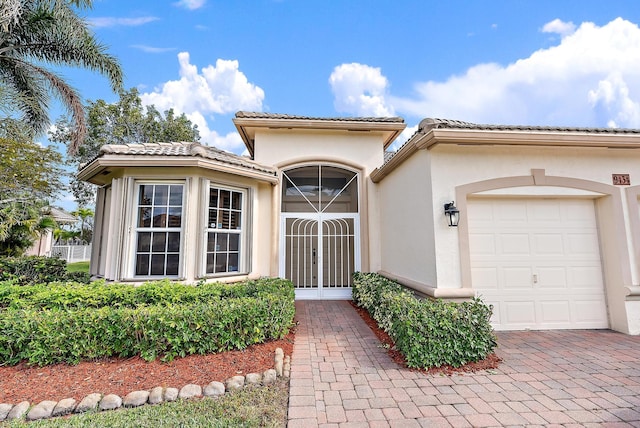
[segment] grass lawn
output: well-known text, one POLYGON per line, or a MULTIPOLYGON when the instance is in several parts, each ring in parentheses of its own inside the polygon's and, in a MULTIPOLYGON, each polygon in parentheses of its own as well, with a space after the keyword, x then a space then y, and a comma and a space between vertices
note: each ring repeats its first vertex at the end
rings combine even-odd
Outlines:
POLYGON ((84 272, 89 273, 89 261, 81 261, 83 262, 68 263, 67 266, 67 271, 70 272, 84 272))
POLYGON ((34 427, 190 427, 285 427, 288 401, 288 387, 286 381, 280 380, 274 384, 266 387, 249 388, 225 395, 221 398, 215 399, 206 398, 199 400, 180 401, 155 405, 148 405, 132 409, 120 409, 115 411, 93 412, 66 417, 27 423, 23 421, 13 421, 6 426, 12 428, 25 426, 34 427))

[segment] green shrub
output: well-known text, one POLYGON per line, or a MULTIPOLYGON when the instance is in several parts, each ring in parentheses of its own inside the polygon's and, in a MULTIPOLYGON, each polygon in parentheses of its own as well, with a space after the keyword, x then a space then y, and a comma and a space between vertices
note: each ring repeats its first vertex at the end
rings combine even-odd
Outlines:
MULTIPOLYGON (((156 289, 156 294, 149 290, 136 296, 153 296, 154 304, 124 305, 95 305, 96 299, 92 300, 90 290, 100 294, 99 288, 110 289, 111 285, 98 284, 92 288, 78 284, 64 285, 77 292, 72 295, 58 295, 61 305, 48 307, 25 304, 42 291, 40 287, 13 287, 25 291, 30 288, 39 288, 37 294, 13 293, 14 302, 0 311, 0 364, 16 364, 24 359, 30 364, 44 365, 61 362, 75 364, 81 360, 115 356, 125 357, 139 355, 149 361, 161 356, 165 360, 190 354, 202 354, 245 348, 249 345, 283 337, 289 330, 295 313, 293 284, 285 280, 266 279, 231 285, 216 284, 217 294, 212 292, 208 298, 194 299, 195 294, 187 301, 171 301, 180 292, 174 294, 167 291, 164 282, 146 285, 156 289), (235 291, 227 293, 219 291, 225 287, 235 291)), ((133 286, 117 286, 112 296, 131 298, 130 294, 121 292, 125 288, 136 290, 133 286)), ((207 287, 173 285, 184 292, 183 286, 196 290, 207 287)), ((50 302, 55 301, 55 292, 45 297, 50 302)), ((54 286, 57 292, 64 288, 54 286)))
POLYGON ((357 305, 367 309, 383 330, 387 332, 395 342, 397 348, 405 357, 409 367, 426 368, 447 365, 458 367, 467 363, 485 359, 496 347, 496 339, 489 321, 492 311, 492 307, 483 303, 480 299, 459 303, 428 299, 418 299, 400 285, 377 274, 355 272, 354 276, 353 299, 357 305))
POLYGON ((90 274, 81 272, 67 272, 67 262, 61 259, 49 257, 37 256, 27 256, 25 257, 12 257, 0 258, 0 281, 11 281, 17 285, 22 285, 45 284, 58 281, 70 281, 86 283, 90 283, 90 274))

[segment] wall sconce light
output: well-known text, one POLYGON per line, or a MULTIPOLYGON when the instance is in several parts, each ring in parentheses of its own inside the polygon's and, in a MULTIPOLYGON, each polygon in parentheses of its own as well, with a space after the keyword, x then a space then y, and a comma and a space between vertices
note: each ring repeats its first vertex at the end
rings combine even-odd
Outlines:
POLYGON ((455 206, 453 200, 452 202, 444 204, 444 213, 448 218, 448 223, 450 227, 456 227, 458 226, 459 218, 459 211, 455 206))

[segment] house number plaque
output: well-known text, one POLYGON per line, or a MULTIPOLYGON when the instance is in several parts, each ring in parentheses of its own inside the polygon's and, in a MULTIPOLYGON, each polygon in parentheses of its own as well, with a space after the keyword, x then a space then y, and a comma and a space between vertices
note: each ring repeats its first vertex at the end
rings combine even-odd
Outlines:
POLYGON ((628 174, 612 174, 613 184, 614 185, 630 185, 630 175, 628 174))

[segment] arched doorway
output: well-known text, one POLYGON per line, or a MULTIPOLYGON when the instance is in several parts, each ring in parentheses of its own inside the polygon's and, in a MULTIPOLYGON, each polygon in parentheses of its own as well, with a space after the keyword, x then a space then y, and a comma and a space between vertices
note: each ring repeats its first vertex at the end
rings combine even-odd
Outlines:
POLYGON ((280 275, 291 280, 296 288, 296 298, 307 299, 321 298, 328 299, 351 298, 352 273, 360 268, 358 173, 353 171, 327 164, 316 164, 306 166, 296 167, 283 171, 281 203, 281 252, 280 275))

